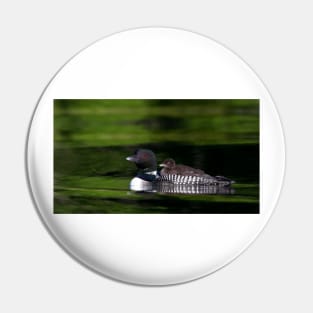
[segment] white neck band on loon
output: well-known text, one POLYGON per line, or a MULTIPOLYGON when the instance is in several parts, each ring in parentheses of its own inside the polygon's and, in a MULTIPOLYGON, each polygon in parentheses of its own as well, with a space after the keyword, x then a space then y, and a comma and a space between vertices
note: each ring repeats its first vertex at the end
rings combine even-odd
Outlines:
POLYGON ((146 172, 145 173, 145 174, 152 175, 157 175, 157 171, 155 170, 156 171, 146 172))

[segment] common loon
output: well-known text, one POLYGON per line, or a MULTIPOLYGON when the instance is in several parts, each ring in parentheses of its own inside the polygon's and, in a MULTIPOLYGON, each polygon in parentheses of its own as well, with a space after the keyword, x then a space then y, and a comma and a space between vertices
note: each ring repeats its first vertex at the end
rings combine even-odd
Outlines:
POLYGON ((130 183, 130 189, 136 191, 150 191, 154 189, 155 185, 159 185, 157 189, 164 190, 164 184, 196 186, 217 186, 226 187, 231 185, 234 182, 224 176, 211 176, 199 169, 195 169, 185 165, 177 165, 173 159, 167 159, 159 166, 163 167, 160 173, 157 172, 157 163, 155 155, 151 150, 145 149, 137 149, 134 155, 128 157, 125 159, 136 164, 138 171, 137 176, 133 178, 130 183))
POLYGON ((157 163, 155 155, 151 150, 145 149, 137 149, 133 155, 126 158, 129 161, 135 163, 138 170, 137 176, 133 178, 130 183, 130 189, 136 191, 147 191, 152 189, 153 183, 157 181, 159 178, 157 171, 157 163))

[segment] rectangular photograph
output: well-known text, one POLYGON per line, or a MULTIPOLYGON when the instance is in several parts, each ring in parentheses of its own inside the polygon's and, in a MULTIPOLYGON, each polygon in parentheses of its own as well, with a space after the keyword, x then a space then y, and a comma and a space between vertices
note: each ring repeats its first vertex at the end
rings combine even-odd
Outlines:
POLYGON ((54 214, 246 214, 259 214, 259 203, 260 157, 259 153, 260 131, 260 104, 258 99, 84 99, 54 99, 54 214))

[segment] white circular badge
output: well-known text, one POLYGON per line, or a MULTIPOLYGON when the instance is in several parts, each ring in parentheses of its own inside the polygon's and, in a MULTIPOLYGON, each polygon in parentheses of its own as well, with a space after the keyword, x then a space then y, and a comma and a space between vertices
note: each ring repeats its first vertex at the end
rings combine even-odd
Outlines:
POLYGON ((192 32, 166 28, 144 28, 122 32, 100 40, 79 53, 63 66, 46 88, 36 108, 29 133, 27 156, 28 177, 35 204, 45 224, 58 243, 76 259, 89 268, 108 277, 135 284, 162 285, 186 282, 214 272, 237 257, 258 235, 269 219, 278 198, 283 178, 285 160, 283 134, 278 115, 269 93, 251 68, 232 52, 214 41, 192 32))

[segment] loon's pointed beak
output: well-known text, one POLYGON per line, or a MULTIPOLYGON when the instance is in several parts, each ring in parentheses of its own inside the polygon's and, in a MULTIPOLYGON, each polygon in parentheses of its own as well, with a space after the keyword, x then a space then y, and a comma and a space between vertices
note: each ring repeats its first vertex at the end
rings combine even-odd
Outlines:
POLYGON ((137 158, 134 156, 130 156, 126 158, 126 160, 132 162, 136 162, 137 158))
POLYGON ((166 167, 166 165, 162 163, 158 165, 161 167, 166 167))

